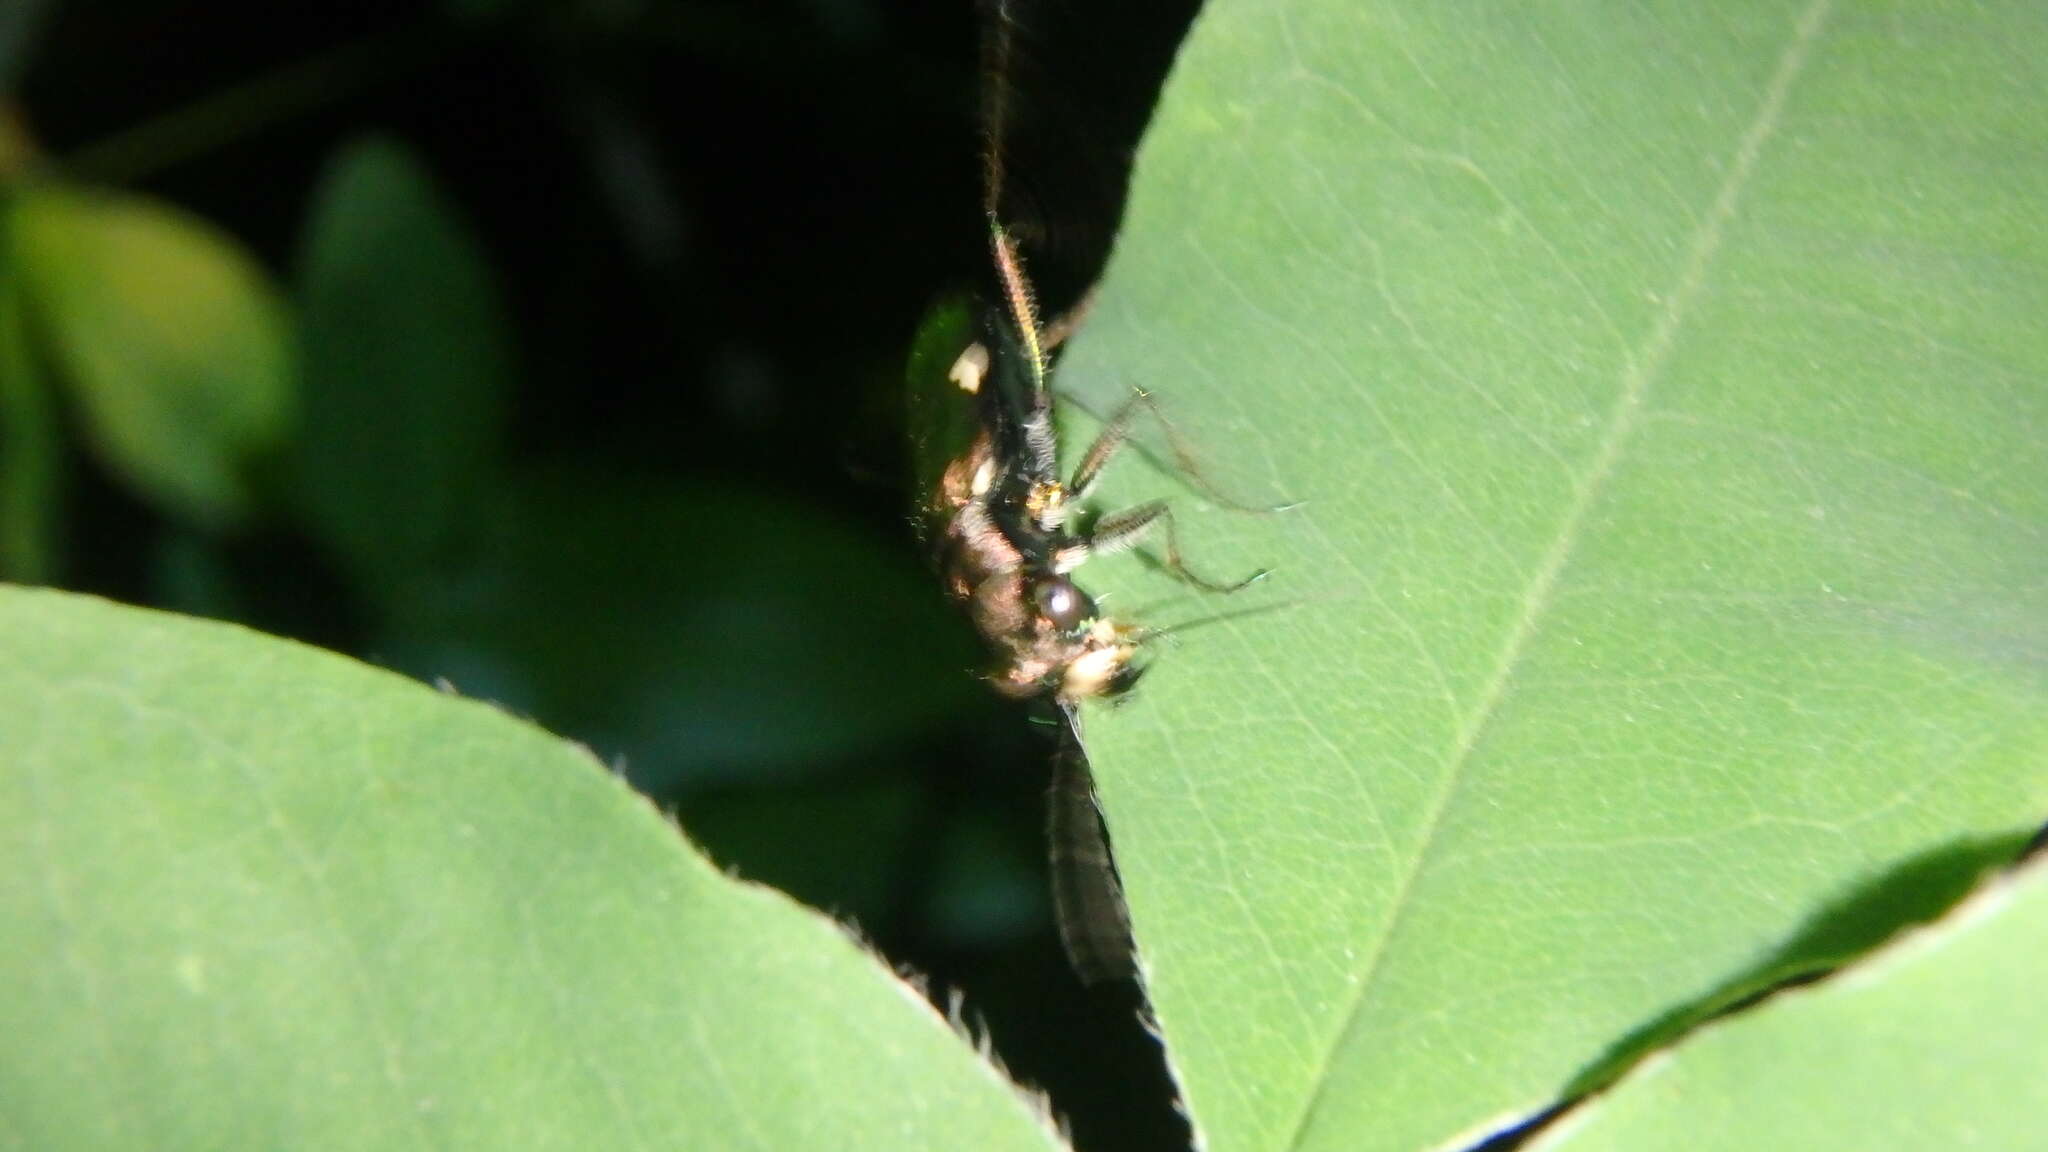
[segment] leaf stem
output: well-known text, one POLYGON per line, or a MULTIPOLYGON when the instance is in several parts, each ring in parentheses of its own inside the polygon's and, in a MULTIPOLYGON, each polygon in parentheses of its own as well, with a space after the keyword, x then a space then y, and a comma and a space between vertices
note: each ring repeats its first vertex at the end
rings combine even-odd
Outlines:
POLYGON ((132 183, 271 128, 368 88, 422 58, 423 37, 415 29, 347 44, 277 68, 236 85, 145 120, 100 141, 76 149, 61 159, 61 167, 76 177, 113 184, 132 183))

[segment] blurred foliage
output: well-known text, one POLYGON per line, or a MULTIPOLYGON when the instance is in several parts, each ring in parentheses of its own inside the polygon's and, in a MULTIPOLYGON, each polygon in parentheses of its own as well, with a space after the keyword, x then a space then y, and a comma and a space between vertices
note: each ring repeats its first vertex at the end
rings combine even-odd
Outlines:
POLYGON ((306 418, 298 455, 302 513, 368 599, 399 590, 444 555, 458 524, 484 498, 499 462, 513 359, 507 317, 477 242, 441 195, 421 160, 400 144, 374 137, 345 145, 319 183, 305 229, 299 276, 306 418))
POLYGON ((0 526, 0 574, 17 580, 36 581, 47 579, 54 547, 58 438, 51 397, 30 345, 25 294, 13 269, 15 262, 9 245, 0 244, 0 450, 0 526))
MULTIPOLYGON (((896 389, 915 320, 936 292, 980 276, 974 8, 858 0, 767 4, 461 0, 293 5, 58 0, 0 7, 0 577, 242 621, 501 702, 617 764, 723 864, 850 918, 891 957, 969 995, 1018 1077, 1053 1090, 1078 1132, 1107 1146, 1172 1147, 1180 1137, 1155 1047, 1126 1003, 1106 1012, 1071 983, 1051 936, 1040 871, 1044 747, 1033 724, 974 683, 972 639, 942 600, 911 540, 896 389), (1148 1084, 1138 1108, 1115 1085, 1148 1084)), ((1095 219, 1073 261, 1069 282, 1091 277, 1109 226, 1095 219)), ((1133 134, 1143 106, 1102 106, 1081 121, 1133 134)), ((1120 196, 1122 167, 1109 163, 1082 196, 1120 196)))
POLYGON ((842 757, 866 755, 972 710, 980 689, 962 672, 975 657, 912 559, 794 501, 759 492, 587 469, 552 469, 512 479, 471 510, 477 545, 464 563, 410 584, 389 615, 375 647, 394 665, 425 677, 440 676, 522 711, 550 717, 621 759, 629 776, 659 796, 702 782, 810 774, 842 757))
POLYGON ((253 462, 286 441, 293 407, 294 376, 292 342, 281 296, 250 257, 230 240, 203 223, 153 201, 40 183, 15 195, 8 224, 31 336, 40 336, 55 362, 56 378, 73 397, 85 441, 136 494, 203 528, 232 525, 251 515, 257 497, 244 474, 253 462))

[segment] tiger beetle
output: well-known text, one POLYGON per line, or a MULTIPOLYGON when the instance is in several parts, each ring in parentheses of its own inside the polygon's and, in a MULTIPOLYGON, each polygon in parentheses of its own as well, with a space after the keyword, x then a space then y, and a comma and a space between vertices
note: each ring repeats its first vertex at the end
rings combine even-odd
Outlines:
POLYGON ((1219 503, 1253 512, 1213 491, 1149 393, 1139 390, 1111 414, 1065 480, 1059 469, 1052 373, 1055 354, 1086 310, 1086 301, 1052 324, 1041 325, 1016 239, 1002 221, 1003 143, 1010 23, 1003 3, 994 4, 985 28, 983 209, 988 231, 994 291, 972 322, 973 339, 953 358, 944 384, 913 394, 910 408, 913 455, 919 462, 919 524, 949 596, 961 603, 992 657, 988 678, 999 694, 1056 706, 1062 733, 1049 806, 1054 908, 1063 946, 1084 984, 1132 978, 1135 973, 1129 920, 1080 738, 1079 702, 1126 694, 1144 672, 1136 657, 1146 639, 1160 634, 1107 616, 1071 576, 1087 560, 1160 539, 1162 568, 1184 583, 1209 592, 1233 593, 1266 576, 1264 569, 1234 582, 1216 582, 1192 571, 1182 560, 1170 505, 1157 499, 1090 519, 1079 514, 1109 464, 1128 440, 1134 419, 1148 412, 1163 430, 1182 474, 1219 503))

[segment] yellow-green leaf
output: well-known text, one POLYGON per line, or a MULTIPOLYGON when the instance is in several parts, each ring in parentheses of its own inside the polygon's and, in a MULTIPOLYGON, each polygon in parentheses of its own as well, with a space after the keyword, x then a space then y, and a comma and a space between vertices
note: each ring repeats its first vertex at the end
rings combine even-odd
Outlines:
POLYGON ((288 431, 293 405, 294 358, 289 318, 273 285, 244 249, 203 221, 152 200, 46 183, 23 189, 14 207, 18 265, 40 334, 49 345, 99 456, 143 495, 172 511, 211 527, 233 523, 250 512, 256 500, 248 475, 253 458, 277 446, 288 431))

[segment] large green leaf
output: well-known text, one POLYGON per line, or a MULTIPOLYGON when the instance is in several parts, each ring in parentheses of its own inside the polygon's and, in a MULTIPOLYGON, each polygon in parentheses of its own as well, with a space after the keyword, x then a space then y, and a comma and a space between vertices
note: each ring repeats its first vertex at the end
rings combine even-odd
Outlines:
POLYGON ((1572 1116, 1535 1147, 1558 1152, 1785 1149, 2020 1149, 2040 1146, 2048 1067, 2048 998, 2040 994, 2042 960, 2048 953, 2048 870, 2036 866, 1960 909, 1950 922, 1915 935, 1819 987, 1780 996, 1689 1041, 1572 1116))
POLYGON ((730 880, 689 849, 673 827, 585 753, 504 714, 338 658, 243 631, 53 593, 0 588, 0 860, 0 985, 0 1146, 30 1148, 1059 1148, 1044 1118, 929 1007, 836 925, 772 891, 730 880))
POLYGON ((343 149, 330 166, 310 214, 301 269, 306 417, 298 448, 301 495, 316 530, 373 590, 390 596, 443 545, 462 511, 474 507, 500 444, 504 390, 510 374, 509 334, 498 295, 478 245, 413 154, 391 141, 367 139, 343 149))
POLYGON ((90 441, 110 466, 130 481, 142 494, 209 527, 232 523, 252 510, 251 463, 282 440, 292 419, 295 368, 289 319, 273 286, 244 249, 205 222, 150 200, 55 184, 37 184, 21 190, 12 208, 17 261, 33 314, 79 404, 90 441))
POLYGON ((1249 499, 1303 498, 1306 507, 1265 518, 1207 509, 1194 492, 1119 460, 1103 502, 1176 495, 1182 551, 1219 578, 1271 564, 1275 578, 1230 600, 1192 596, 1136 556, 1088 566, 1086 584, 1155 626, 1225 615, 1158 645, 1136 701, 1091 715, 1089 737, 1162 1030, 1194 1119, 1212 1150, 1437 1148, 1542 1108, 1590 1070, 1762 982, 1835 961, 1929 901, 1919 878, 1966 874, 2048 813, 2048 658, 2048 170, 2048 8, 2023 4, 1407 5, 1353 0, 1213 0, 1197 22, 1141 149, 1125 233, 1063 378, 1099 412, 1133 383, 1155 389, 1223 486, 1249 499))

